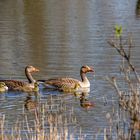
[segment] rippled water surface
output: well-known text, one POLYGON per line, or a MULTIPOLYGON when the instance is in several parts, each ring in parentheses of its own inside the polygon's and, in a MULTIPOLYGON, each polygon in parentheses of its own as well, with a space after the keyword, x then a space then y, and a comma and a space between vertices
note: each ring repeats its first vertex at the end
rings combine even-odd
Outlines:
MULTIPOLYGON (((33 65, 41 70, 33 76, 37 79, 45 79, 53 77, 68 76, 74 77, 80 80, 79 72, 82 65, 87 65, 94 66, 95 70, 95 75, 91 74, 87 74, 91 84, 91 88, 87 98, 91 101, 95 103, 95 107, 88 110, 80 106, 79 98, 70 94, 63 94, 59 92, 54 92, 42 90, 40 92, 39 103, 42 104, 47 103, 50 97, 54 102, 54 106, 58 99, 61 99, 66 105, 73 108, 74 117, 75 116, 78 123, 69 125, 70 129, 74 125, 75 130, 81 128, 82 134, 88 140, 95 138, 95 135, 100 131, 99 139, 103 139, 102 135, 104 131, 104 128, 108 126, 108 123, 105 116, 108 112, 112 112, 112 106, 117 107, 116 93, 104 79, 105 75, 119 75, 119 70, 120 58, 114 50, 106 43, 113 34, 113 29, 116 24, 121 24, 124 30, 123 32, 126 36, 130 32, 132 33, 135 44, 133 51, 134 57, 134 61, 137 65, 139 71, 140 65, 139 61, 140 57, 140 51, 139 47, 140 41, 140 23, 139 12, 136 8, 136 0, 77 0, 71 1, 73 0, 34 0, 6 0, 4 1, 0 1, 0 79, 13 79, 26 80, 24 69, 26 65, 33 65), (107 101, 107 106, 105 103, 105 98, 107 101)), ((8 92, 8 93, 0 95, 0 114, 1 116, 5 114, 6 118, 9 122, 7 128, 11 128, 13 124, 15 124, 16 120, 22 118, 24 105, 27 100, 28 94, 24 93, 20 93, 8 92)), ((27 115, 29 115, 29 123, 33 117, 31 113, 27 111, 27 115)))

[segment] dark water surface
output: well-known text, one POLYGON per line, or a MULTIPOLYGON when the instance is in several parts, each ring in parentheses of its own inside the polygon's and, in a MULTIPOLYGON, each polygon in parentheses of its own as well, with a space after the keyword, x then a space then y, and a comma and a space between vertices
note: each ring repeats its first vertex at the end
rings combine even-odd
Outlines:
MULTIPOLYGON (((94 66, 95 70, 95 75, 87 74, 91 82, 91 89, 88 98, 95 103, 95 107, 88 111, 80 106, 80 102, 75 96, 69 95, 64 95, 57 92, 51 92, 41 91, 40 102, 45 104, 51 94, 53 98, 59 97, 67 103, 65 104, 70 104, 73 108, 77 121, 78 129, 81 128, 83 134, 87 140, 93 139, 100 129, 99 139, 103 139, 102 135, 104 131, 104 128, 108 126, 108 123, 105 116, 108 112, 112 112, 112 106, 116 104, 117 102, 115 93, 110 86, 103 78, 107 75, 118 75, 119 70, 120 58, 114 50, 107 45, 107 40, 112 36, 113 28, 116 24, 121 24, 126 35, 131 31, 135 42, 135 47, 133 51, 134 55, 134 60, 140 70, 140 65, 139 61, 140 57, 139 52, 140 54, 140 22, 139 13, 136 8, 137 0, 73 0, 75 1, 69 0, 33 0, 2 0, 0 3, 0 78, 7 79, 15 79, 26 80, 24 73, 24 69, 26 65, 33 65, 41 70, 33 76, 37 79, 45 79, 58 76, 71 76, 80 79, 79 74, 80 67, 84 64, 94 66), (106 98, 108 102, 107 106, 104 103, 106 98)), ((7 127, 11 128, 17 119, 20 118, 27 95, 27 94, 8 93, 0 96, 0 116, 4 114, 10 123, 7 127)))

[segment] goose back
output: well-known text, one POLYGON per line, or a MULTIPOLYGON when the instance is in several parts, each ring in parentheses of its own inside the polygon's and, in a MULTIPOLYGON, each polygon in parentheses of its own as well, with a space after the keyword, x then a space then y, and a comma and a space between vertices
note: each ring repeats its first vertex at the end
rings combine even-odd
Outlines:
POLYGON ((8 88, 8 89, 12 89, 20 86, 21 87, 26 86, 28 84, 26 83, 21 81, 15 80, 0 80, 0 82, 4 82, 8 88))
POLYGON ((45 83, 46 85, 50 86, 50 85, 56 88, 64 88, 62 87, 76 88, 74 87, 78 84, 79 86, 79 82, 81 82, 76 79, 70 78, 64 77, 66 78, 55 78, 46 80, 45 83))

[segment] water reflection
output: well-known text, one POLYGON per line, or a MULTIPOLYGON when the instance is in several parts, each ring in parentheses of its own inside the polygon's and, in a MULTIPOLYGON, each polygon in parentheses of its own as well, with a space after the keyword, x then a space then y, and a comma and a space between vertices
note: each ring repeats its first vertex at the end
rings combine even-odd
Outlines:
POLYGON ((33 99, 33 97, 31 96, 27 96, 25 102, 24 106, 26 110, 31 111, 36 111, 39 104, 37 98, 37 97, 33 99))
POLYGON ((94 107, 95 105, 93 102, 88 99, 88 98, 90 94, 90 88, 85 88, 82 90, 77 91, 73 89, 71 89, 67 90, 69 89, 65 90, 63 88, 63 91, 60 91, 64 94, 68 94, 67 95, 71 94, 75 96, 79 101, 81 107, 86 109, 90 109, 94 107))
POLYGON ((80 97, 80 106, 86 109, 90 109, 94 107, 96 105, 88 99, 86 95, 88 94, 83 92, 80 97))
POLYGON ((140 16, 140 0, 137 0, 136 7, 136 14, 139 18, 140 16))
POLYGON ((31 62, 35 63, 37 60, 40 63, 44 63, 44 59, 42 59, 42 52, 45 52, 45 48, 48 46, 45 46, 45 38, 44 40, 45 32, 44 34, 45 30, 44 26, 45 22, 45 12, 44 14, 45 8, 45 1, 41 1, 40 3, 40 0, 34 2, 26 0, 24 0, 23 3, 24 9, 23 14, 24 12, 25 31, 26 33, 30 33, 25 35, 27 43, 28 41, 28 46, 25 46, 28 51, 29 50, 33 53, 28 52, 26 53, 28 60, 29 58, 31 62))

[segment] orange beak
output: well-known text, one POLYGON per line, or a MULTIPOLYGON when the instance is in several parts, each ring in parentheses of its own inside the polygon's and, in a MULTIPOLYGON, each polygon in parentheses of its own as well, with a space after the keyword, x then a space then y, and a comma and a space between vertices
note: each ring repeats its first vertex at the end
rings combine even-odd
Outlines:
POLYGON ((39 72, 40 70, 36 68, 34 68, 34 72, 39 72))
POLYGON ((95 72, 93 67, 90 67, 89 72, 95 72))

